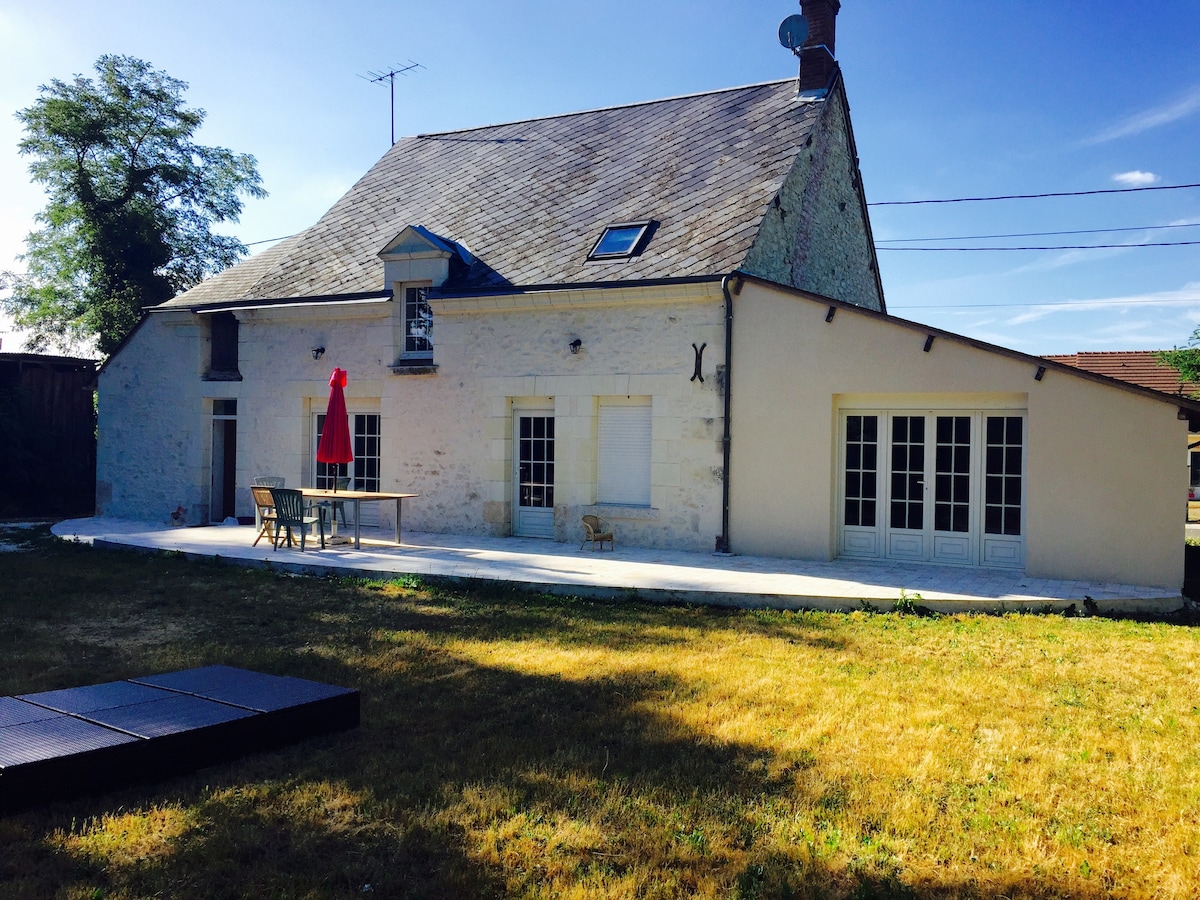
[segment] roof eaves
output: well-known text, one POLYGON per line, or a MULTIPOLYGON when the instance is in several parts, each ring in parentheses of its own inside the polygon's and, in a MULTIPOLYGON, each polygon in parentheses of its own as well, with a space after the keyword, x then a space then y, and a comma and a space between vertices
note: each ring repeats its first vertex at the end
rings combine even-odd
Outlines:
POLYGON ((1025 362, 1037 368, 1044 368, 1095 382, 1176 406, 1200 417, 1200 400, 1167 393, 1085 370, 1040 356, 1026 353, 892 315, 808 292, 739 271, 734 274, 743 280, 756 282, 815 302, 832 306, 859 314, 883 319, 893 324, 931 336, 938 337, 1025 362))
MULTIPOLYGON (((386 302, 392 300, 392 293, 389 289, 380 291, 362 292, 334 295, 290 297, 286 298, 257 298, 238 300, 214 301, 187 307, 188 311, 197 314, 206 314, 236 310, 302 306, 339 305, 386 302)), ((178 306, 164 311, 178 310, 178 306)), ((152 312, 160 308, 155 307, 150 310, 152 312)))
POLYGON ((435 287, 430 289, 429 296, 433 298, 461 298, 561 291, 594 290, 667 286, 718 282, 725 276, 718 274, 681 277, 670 277, 605 281, 519 285, 488 286, 477 288, 459 288, 435 287))

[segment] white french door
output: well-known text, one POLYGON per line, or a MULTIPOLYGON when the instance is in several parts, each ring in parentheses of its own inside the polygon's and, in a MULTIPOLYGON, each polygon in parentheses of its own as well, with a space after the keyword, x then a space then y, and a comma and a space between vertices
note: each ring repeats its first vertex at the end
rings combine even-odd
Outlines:
POLYGON ((513 534, 518 536, 554 538, 555 419, 552 410, 523 410, 513 411, 514 438, 513 443, 513 534))
POLYGON ((1021 567, 1024 563, 1024 414, 1017 411, 894 411, 843 412, 840 433, 840 550, 842 555, 974 565, 1021 567))
MULTIPOLYGON (((338 478, 349 478, 348 488, 376 492, 381 489, 380 469, 381 457, 380 435, 381 429, 381 416, 376 413, 349 413, 354 461, 348 464, 327 464, 315 460, 326 416, 318 412, 315 416, 314 439, 312 451, 314 463, 314 488, 333 489, 338 478)), ((360 505, 361 524, 371 528, 379 525, 379 503, 366 503, 360 505)), ((343 512, 348 517, 353 515, 353 505, 347 504, 343 512)))

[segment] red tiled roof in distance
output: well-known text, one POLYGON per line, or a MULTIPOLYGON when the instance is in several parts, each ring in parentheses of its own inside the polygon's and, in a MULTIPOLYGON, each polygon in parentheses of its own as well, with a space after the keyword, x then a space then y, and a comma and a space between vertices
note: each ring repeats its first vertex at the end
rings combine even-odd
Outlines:
POLYGON ((1200 384, 1181 382, 1178 372, 1167 366, 1161 365, 1155 357, 1156 351, 1104 351, 1057 355, 1044 355, 1046 359, 1168 394, 1188 396, 1200 393, 1200 384))

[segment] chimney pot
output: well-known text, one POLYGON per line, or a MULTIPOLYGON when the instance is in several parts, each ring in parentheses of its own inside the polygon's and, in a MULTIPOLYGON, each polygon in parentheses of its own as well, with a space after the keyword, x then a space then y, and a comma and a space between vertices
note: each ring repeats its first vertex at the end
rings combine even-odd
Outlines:
POLYGON ((800 0, 801 11, 809 25, 809 33, 800 52, 800 74, 799 89, 801 93, 826 91, 838 69, 835 54, 836 18, 841 6, 840 0, 800 0))

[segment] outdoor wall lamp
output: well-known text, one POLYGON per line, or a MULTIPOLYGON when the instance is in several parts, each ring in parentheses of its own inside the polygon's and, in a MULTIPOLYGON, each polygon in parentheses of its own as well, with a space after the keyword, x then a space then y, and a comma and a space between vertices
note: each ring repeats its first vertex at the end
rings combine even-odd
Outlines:
POLYGON ((578 354, 581 348, 582 344, 581 339, 577 338, 569 343, 569 349, 572 354, 578 354))
POLYGON ((325 346, 320 346, 312 348, 311 352, 313 360, 320 360, 325 352, 325 346))

